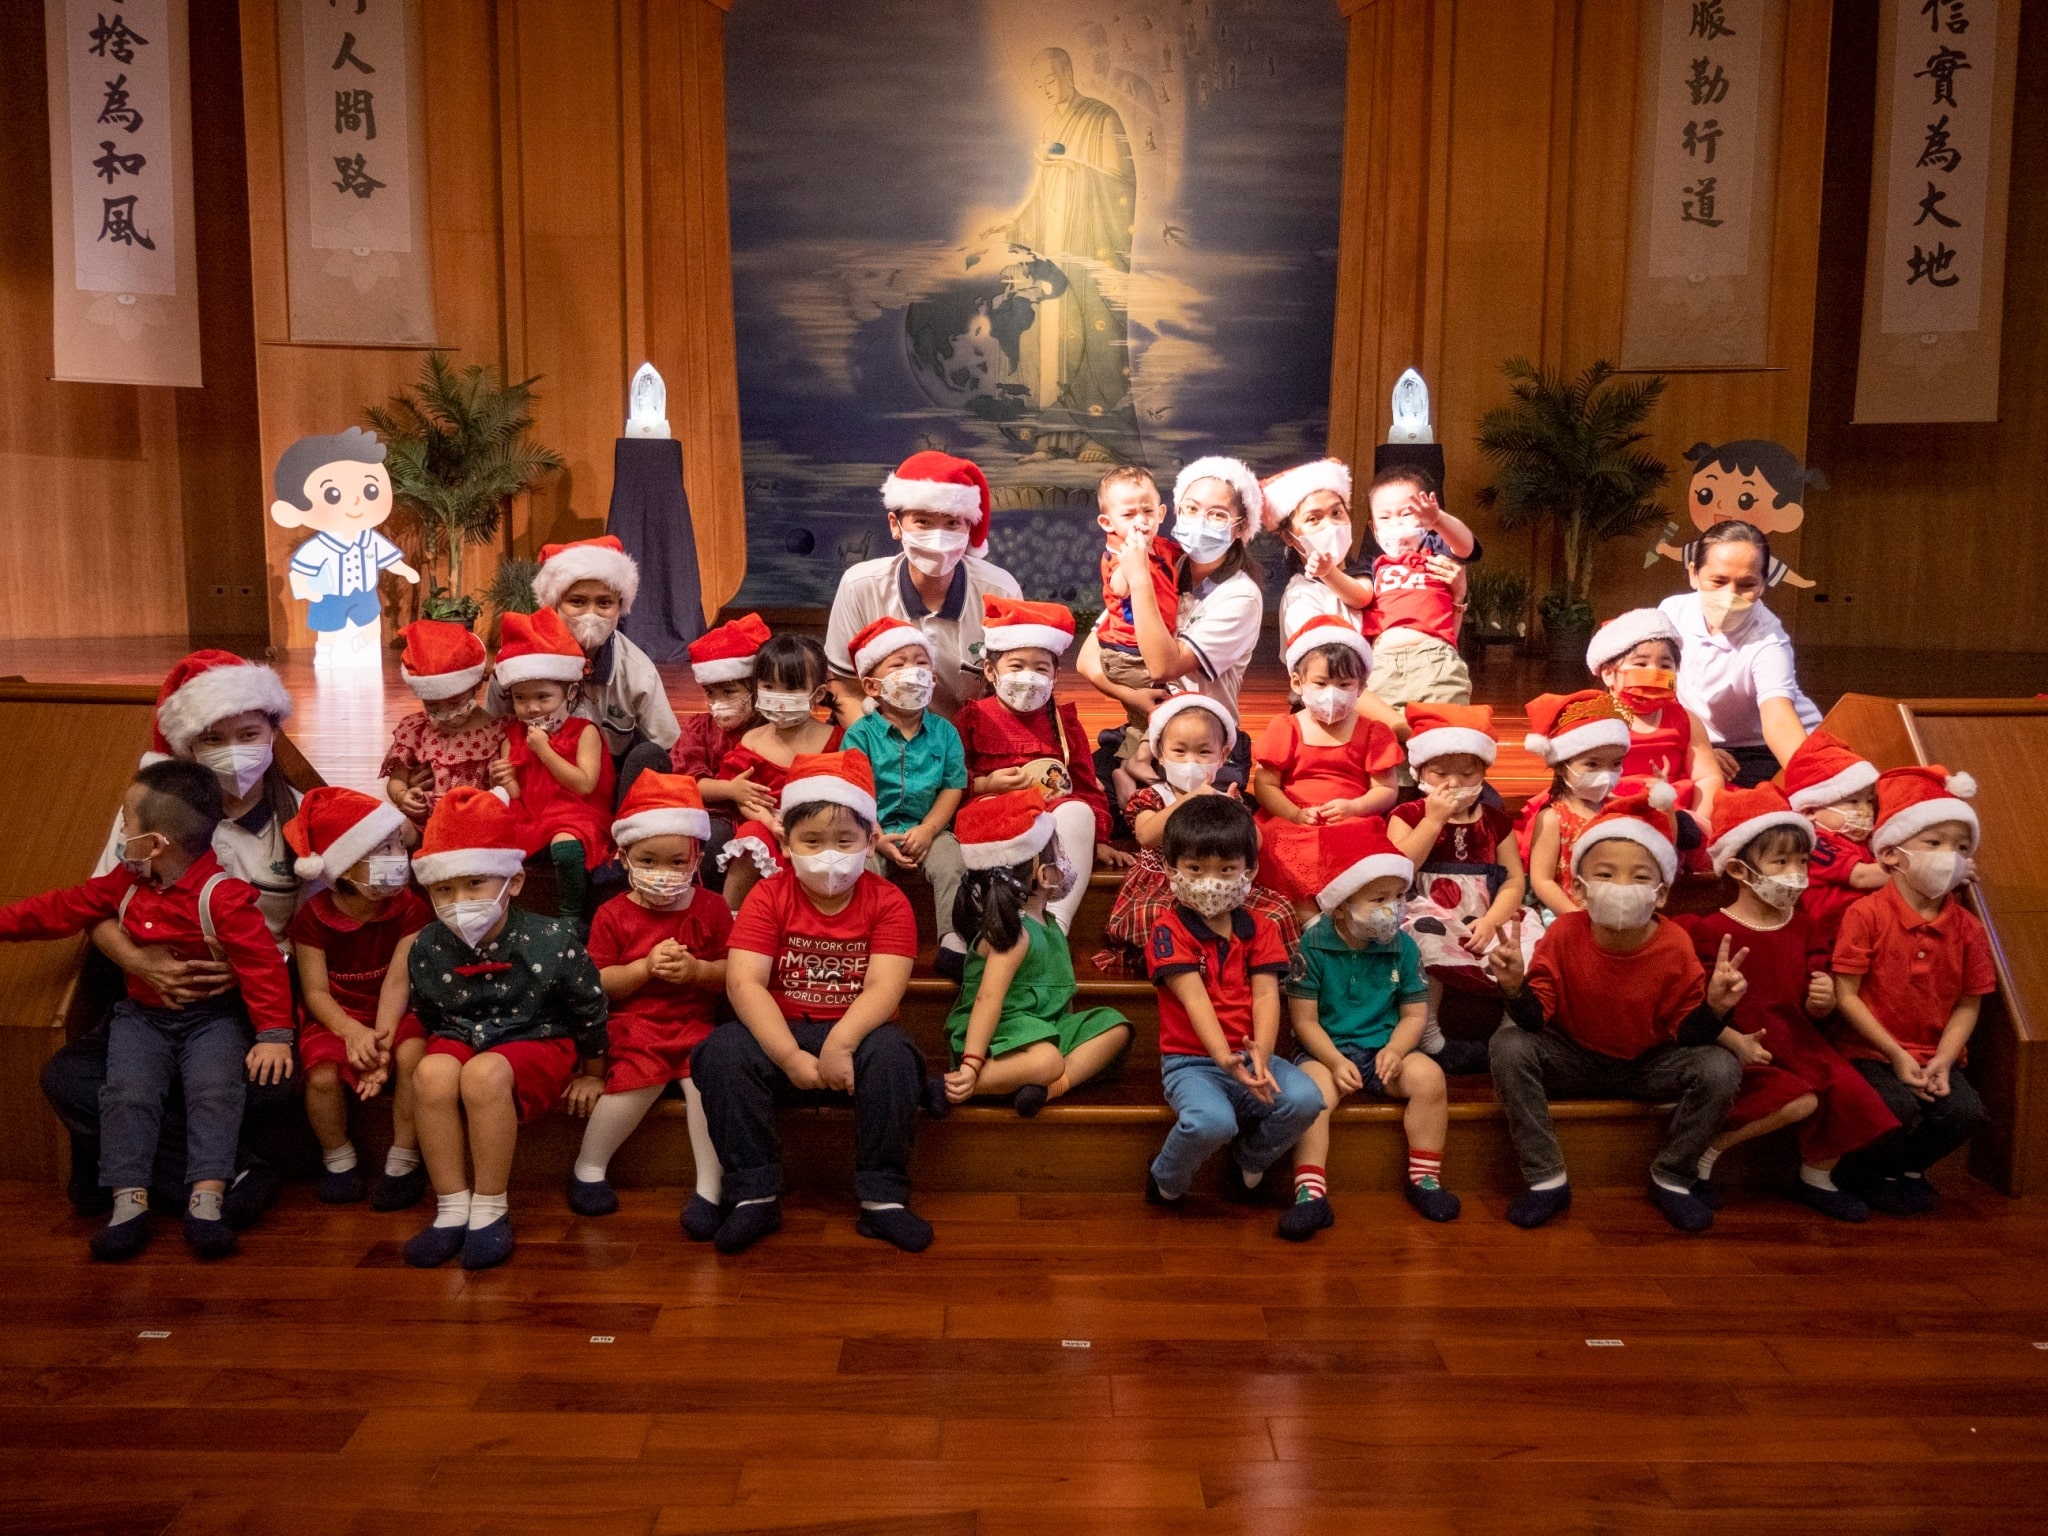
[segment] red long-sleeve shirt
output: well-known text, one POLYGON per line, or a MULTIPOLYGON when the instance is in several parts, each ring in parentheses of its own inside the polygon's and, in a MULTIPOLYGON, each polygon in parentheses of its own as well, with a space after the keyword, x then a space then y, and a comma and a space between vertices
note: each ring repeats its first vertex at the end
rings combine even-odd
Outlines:
MULTIPOLYGON (((119 917, 127 936, 140 946, 164 945, 182 960, 212 959, 200 921, 199 897, 209 878, 222 871, 216 855, 210 849, 166 890, 139 883, 122 867, 72 887, 52 891, 0 908, 0 941, 48 940, 87 932, 104 919, 119 917), (122 900, 133 890, 126 912, 120 913, 122 900)), ((256 892, 247 882, 229 876, 216 885, 209 902, 216 938, 259 1036, 270 1031, 291 1032, 295 1023, 286 963, 256 903, 256 892)), ((139 975, 125 975, 129 999, 146 1007, 172 1007, 139 975)))
POLYGON ((1095 815, 1097 841, 1107 841, 1110 831, 1109 808, 1094 767, 1091 738, 1083 730, 1074 704, 1062 703, 1019 715, 992 694, 963 705, 953 719, 964 749, 970 780, 1049 757, 1064 762, 1072 787, 1066 794, 1047 794, 1052 802, 1074 797, 1089 806, 1095 815))

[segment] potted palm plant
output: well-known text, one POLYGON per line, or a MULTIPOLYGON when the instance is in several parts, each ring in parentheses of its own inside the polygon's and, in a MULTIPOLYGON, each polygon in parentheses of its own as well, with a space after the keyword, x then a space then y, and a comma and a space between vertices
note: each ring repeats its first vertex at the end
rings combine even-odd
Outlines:
POLYGON ((486 543, 495 536, 510 499, 564 466, 559 453, 529 440, 536 378, 502 385, 491 368, 475 364, 458 372, 443 353, 432 351, 424 362, 416 385, 392 397, 386 405, 365 408, 364 419, 383 438, 396 504, 413 518, 421 543, 420 567, 424 578, 423 617, 473 624, 481 608, 477 598, 463 592, 463 556, 466 545, 486 543), (447 583, 440 582, 442 553, 447 559, 447 583))
POLYGON ((1476 497, 1482 506, 1497 507, 1504 530, 1546 521, 1560 527, 1563 546, 1562 584, 1538 603, 1552 655, 1567 658, 1578 655, 1595 624, 1590 588, 1600 543, 1641 533, 1666 517, 1654 498, 1669 478, 1669 466, 1641 447, 1649 435, 1643 427, 1666 384, 1661 376, 1619 381, 1613 364, 1598 360, 1572 379, 1513 357, 1504 366, 1513 402, 1488 412, 1479 424, 1478 447, 1494 467, 1494 479, 1476 497))

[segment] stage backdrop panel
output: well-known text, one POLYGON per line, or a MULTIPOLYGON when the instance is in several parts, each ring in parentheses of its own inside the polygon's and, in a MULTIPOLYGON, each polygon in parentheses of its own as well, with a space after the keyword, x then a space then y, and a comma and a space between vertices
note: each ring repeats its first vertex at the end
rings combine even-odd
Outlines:
POLYGON ((1345 101, 1345 24, 1329 0, 1140 0, 1110 9, 1086 0, 737 0, 727 21, 727 137, 748 552, 743 604, 826 605, 844 566, 891 550, 877 493, 886 473, 908 453, 932 447, 970 456, 989 474, 997 506, 991 552, 1034 595, 1098 604, 1094 485, 1111 463, 1148 463, 1168 486, 1180 462, 1209 451, 1240 453, 1264 474, 1325 449, 1345 101))

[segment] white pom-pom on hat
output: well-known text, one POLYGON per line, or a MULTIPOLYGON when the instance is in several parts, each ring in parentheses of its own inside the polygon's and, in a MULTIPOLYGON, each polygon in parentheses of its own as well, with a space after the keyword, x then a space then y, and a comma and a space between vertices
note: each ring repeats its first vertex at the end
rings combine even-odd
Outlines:
POLYGON ((1943 784, 1948 792, 1962 799, 1970 799, 1975 797, 1977 790, 1977 783, 1973 775, 1966 772, 1958 771, 1947 776, 1943 784))
POLYGON ((1647 791, 1647 798, 1653 807, 1660 810, 1671 810, 1677 804, 1677 792, 1667 780, 1654 780, 1647 791))
POLYGON ((325 874, 326 867, 324 859, 318 855, 309 854, 296 858, 293 867, 296 878, 302 882, 311 882, 320 880, 325 874))

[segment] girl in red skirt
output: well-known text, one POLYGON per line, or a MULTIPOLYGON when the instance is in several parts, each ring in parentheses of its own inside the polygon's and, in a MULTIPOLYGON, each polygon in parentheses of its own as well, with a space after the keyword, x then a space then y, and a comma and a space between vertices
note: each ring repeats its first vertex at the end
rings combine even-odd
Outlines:
POLYGON ((1551 917, 1581 910, 1570 894, 1569 858, 1573 845, 1616 791, 1630 739, 1629 724, 1605 690, 1590 689, 1567 695, 1544 694, 1525 706, 1532 725, 1523 745, 1554 770, 1551 788, 1529 798, 1517 823, 1518 848, 1529 873, 1531 893, 1551 917))
POLYGON ((445 621, 419 620, 405 627, 400 674, 423 708, 398 720, 379 773, 386 781, 386 795, 415 826, 422 827, 440 797, 459 784, 487 790, 491 785, 491 764, 503 751, 507 728, 478 702, 477 693, 488 667, 483 642, 466 627, 445 621))
MULTIPOLYGON (((1677 806, 1703 827, 1712 819, 1714 798, 1725 783, 1703 723, 1676 699, 1676 686, 1681 637, 1669 618, 1655 607, 1629 611, 1603 625, 1588 642, 1587 666, 1609 692, 1630 728, 1630 745, 1622 767, 1623 781, 1661 779, 1671 784, 1678 795, 1677 806)), ((1681 853, 1686 842, 1681 826, 1681 853)))
POLYGON ((1830 1174, 1841 1157, 1898 1131, 1898 1121, 1870 1085, 1820 1034, 1815 1023, 1835 1011, 1834 985, 1827 951, 1817 946, 1812 921, 1799 907, 1814 839, 1811 823, 1791 807, 1777 786, 1767 783, 1754 789, 1728 789, 1718 798, 1710 853, 1715 871, 1731 875, 1742 888, 1736 903, 1714 914, 1678 917, 1704 961, 1729 951, 1747 984, 1720 1042, 1744 1063, 1742 1086, 1720 1133, 1701 1157, 1694 1193, 1714 1207, 1721 1195, 1711 1176, 1716 1159, 1731 1146, 1798 1123, 1802 1164, 1793 1192, 1804 1202, 1840 1221, 1863 1222, 1870 1214, 1864 1201, 1836 1187, 1830 1174))
POLYGON ((778 635, 764 641, 754 657, 755 708, 763 723, 750 728, 719 764, 719 781, 730 788, 740 786, 766 792, 767 802, 747 791, 734 801, 751 809, 718 856, 724 874, 723 895, 730 911, 736 912, 758 880, 779 873, 782 824, 774 803, 797 756, 838 751, 844 729, 837 723, 825 649, 810 636, 778 635))

